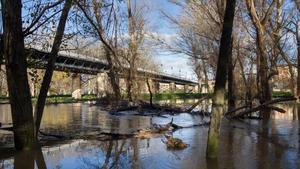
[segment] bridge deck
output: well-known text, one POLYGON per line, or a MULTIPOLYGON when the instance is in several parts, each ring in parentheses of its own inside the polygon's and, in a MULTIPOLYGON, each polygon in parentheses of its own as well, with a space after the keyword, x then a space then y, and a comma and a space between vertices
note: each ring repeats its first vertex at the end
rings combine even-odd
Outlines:
MULTIPOLYGON (((68 71, 76 73, 91 74, 104 73, 102 72, 108 71, 108 65, 106 61, 98 58, 64 51, 60 51, 55 66, 55 70, 62 71, 68 71)), ((181 84, 198 85, 198 83, 192 80, 187 79, 180 77, 159 72, 150 71, 141 69, 138 69, 138 74, 143 77, 150 77, 157 81, 171 83, 169 82, 173 82, 177 84, 181 84)), ((41 50, 31 48, 26 50, 26 52, 28 57, 28 61, 29 67, 34 68, 38 68, 43 69, 46 67, 47 61, 49 58, 49 52, 41 50)))

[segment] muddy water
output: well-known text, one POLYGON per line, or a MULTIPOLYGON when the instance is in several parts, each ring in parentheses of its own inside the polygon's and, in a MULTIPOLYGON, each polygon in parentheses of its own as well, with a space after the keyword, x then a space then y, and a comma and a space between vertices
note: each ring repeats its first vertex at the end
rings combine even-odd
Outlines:
MULTIPOLYGON (((160 136, 149 139, 130 139, 106 142, 93 140, 74 140, 63 143, 59 143, 46 147, 34 152, 13 154, 9 155, 0 150, 0 168, 76 168, 130 168, 169 169, 167 168, 206 169, 214 168, 229 169, 233 168, 242 169, 270 168, 295 169, 300 169, 300 120, 300 107, 293 105, 279 105, 288 111, 284 114, 273 114, 271 119, 267 124, 263 124, 259 121, 255 120, 250 121, 229 123, 225 119, 222 123, 221 140, 221 148, 218 160, 206 160, 205 153, 207 134, 207 127, 202 127, 190 128, 179 130, 173 133, 174 137, 179 138, 190 145, 186 150, 174 151, 167 150, 163 142, 164 136, 160 136)), ((139 129, 148 127, 155 123, 162 124, 170 122, 171 118, 131 116, 113 116, 101 110, 97 107, 86 104, 63 104, 65 105, 47 106, 42 124, 42 131, 59 134, 66 133, 74 135, 82 135, 97 131, 105 131, 123 133, 127 133, 139 129)), ((176 124, 186 126, 205 122, 209 119, 196 116, 191 116, 187 114, 182 114, 173 117, 176 124)), ((8 105, 0 105, 0 121, 3 123, 10 123, 11 119, 8 105)), ((11 133, 1 131, 0 135, 1 141, 1 147, 12 146, 11 133)))

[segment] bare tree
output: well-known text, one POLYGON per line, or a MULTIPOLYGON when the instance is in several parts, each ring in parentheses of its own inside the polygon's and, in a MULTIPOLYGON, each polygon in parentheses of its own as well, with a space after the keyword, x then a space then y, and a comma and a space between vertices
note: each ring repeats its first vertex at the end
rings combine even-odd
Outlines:
POLYGON ((51 81, 55 66, 56 59, 57 57, 65 30, 65 27, 70 9, 72 5, 72 0, 66 0, 63 8, 56 32, 51 51, 49 54, 49 59, 47 64, 46 69, 41 86, 35 110, 35 134, 37 138, 37 136, 40 126, 46 101, 47 93, 49 89, 51 81))
POLYGON ((207 147, 206 156, 209 158, 216 158, 218 153, 219 147, 219 143, 220 123, 223 110, 225 103, 226 85, 228 69, 228 64, 232 49, 231 44, 232 46, 232 33, 235 11, 236 0, 226 0, 226 8, 224 17, 222 34, 220 44, 220 49, 219 53, 215 85, 213 98, 212 111, 209 129, 208 134, 207 147))
POLYGON ((34 147, 36 143, 36 140, 34 134, 34 123, 32 113, 32 105, 29 86, 27 80, 26 59, 24 51, 24 39, 22 29, 21 9, 22 5, 20 0, 16 1, 2 0, 1 3, 2 7, 3 25, 3 53, 5 60, 9 93, 9 97, 11 104, 11 108, 13 124, 15 147, 20 150, 25 149, 30 149, 34 147))
POLYGON ((122 66, 119 59, 118 54, 118 41, 117 43, 118 37, 118 21, 116 16, 115 1, 113 0, 110 2, 104 1, 93 0, 89 1, 81 2, 83 1, 77 1, 77 5, 80 9, 90 25, 93 31, 93 34, 97 35, 98 39, 102 42, 105 53, 105 57, 108 63, 109 69, 109 73, 108 73, 112 87, 114 93, 115 99, 119 100, 121 98, 121 94, 119 84, 118 69, 117 67, 121 68, 122 66), (108 16, 103 16, 103 11, 106 11, 108 14, 108 16))
POLYGON ((129 24, 128 29, 130 38, 128 48, 128 55, 127 60, 129 63, 129 69, 127 79, 127 94, 129 101, 133 101, 136 97, 136 93, 133 92, 137 90, 136 73, 137 75, 137 62, 139 55, 139 49, 140 49, 143 42, 144 36, 144 26, 145 22, 142 13, 141 15, 142 10, 138 9, 137 10, 136 3, 135 4, 135 10, 132 10, 132 4, 130 0, 127 0, 127 6, 128 22, 129 24))
POLYGON ((257 76, 258 90, 260 102, 261 103, 271 100, 271 93, 270 82, 269 82, 273 72, 272 73, 269 71, 268 56, 266 45, 266 39, 267 35, 266 28, 268 21, 272 15, 274 8, 276 4, 276 0, 273 0, 271 4, 268 6, 266 11, 263 10, 266 9, 264 5, 268 4, 267 3, 263 1, 259 4, 261 6, 257 9, 254 2, 254 0, 246 0, 246 3, 248 11, 256 31, 256 41, 258 53, 257 56, 257 76))
POLYGON ((72 4, 72 0, 66 0, 64 6, 58 27, 57 28, 55 42, 52 47, 52 50, 49 56, 50 59, 48 63, 46 72, 48 71, 44 77, 44 81, 43 86, 40 92, 39 100, 37 104, 38 108, 35 113, 36 117, 33 117, 33 111, 27 73, 27 62, 25 53, 24 36, 27 31, 23 32, 22 25, 22 8, 21 1, 12 1, 2 0, 1 3, 2 7, 3 25, 3 53, 5 60, 7 81, 9 90, 9 96, 12 113, 15 146, 17 150, 23 150, 35 148, 37 141, 37 134, 39 129, 43 111, 44 104, 46 97, 43 93, 47 93, 49 84, 50 83, 56 57, 58 51, 61 43, 62 36, 64 33, 65 24, 67 20, 68 14, 72 4))

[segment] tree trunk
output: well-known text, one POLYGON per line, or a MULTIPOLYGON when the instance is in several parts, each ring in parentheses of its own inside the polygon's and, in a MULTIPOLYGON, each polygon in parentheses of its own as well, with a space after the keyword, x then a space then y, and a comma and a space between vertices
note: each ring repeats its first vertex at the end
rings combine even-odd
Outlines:
POLYGON ((135 33, 134 35, 135 29, 134 16, 133 16, 131 8, 131 1, 129 0, 127 0, 128 19, 129 21, 129 33, 130 37, 129 48, 129 58, 130 56, 129 63, 129 69, 127 81, 127 94, 129 101, 133 101, 133 98, 135 94, 133 92, 136 85, 135 82, 136 65, 135 64, 137 55, 136 46, 135 33))
POLYGON ((202 59, 201 58, 203 68, 203 72, 204 76, 205 79, 204 79, 207 90, 207 93, 210 93, 211 92, 209 87, 208 76, 207 67, 205 61, 202 59))
MULTIPOLYGON (((261 19, 255 6, 257 4, 252 0, 246 0, 246 5, 251 19, 255 27, 256 31, 256 37, 257 57, 257 85, 260 104, 262 104, 266 102, 271 100, 271 90, 270 86, 269 81, 272 75, 269 72, 268 55, 266 47, 266 27, 267 23, 272 15, 275 6, 278 1, 272 1, 272 2, 266 11, 262 11, 266 13, 265 14, 261 19)), ((263 118, 265 119, 269 117, 269 113, 263 113, 263 118)), ((270 109, 267 109, 264 111, 269 112, 270 109)), ((264 9, 259 9, 262 10, 264 9)))
MULTIPOLYGON (((268 62, 267 60, 268 56, 266 52, 265 43, 264 37, 265 39, 264 29, 263 31, 261 27, 258 31, 257 29, 257 45, 259 52, 258 59, 260 64, 259 64, 257 73, 258 79, 259 98, 260 104, 262 104, 271 100, 272 99, 272 95, 269 80, 269 71, 268 62)), ((261 111, 261 115, 264 120, 268 120, 271 112, 269 108, 266 108, 261 111)))
MULTIPOLYGON (((226 111, 229 111, 235 108, 236 104, 236 100, 235 89, 234 90, 235 85, 234 68, 233 58, 232 53, 229 55, 228 68, 228 110, 226 111)), ((231 46, 232 48, 232 45, 231 46)), ((231 50, 232 52, 232 49, 231 50)))
POLYGON ((35 147, 37 141, 34 135, 34 126, 31 97, 27 74, 27 64, 25 55, 24 50, 24 39, 22 29, 22 4, 21 0, 17 0, 13 1, 9 0, 1 0, 2 5, 3 29, 3 54, 5 59, 7 80, 12 117, 13 125, 14 138, 15 148, 18 150, 26 150, 31 149, 35 147))
MULTIPOLYGON (((237 55, 237 60, 240 66, 240 67, 242 74, 243 83, 244 83, 246 89, 245 94, 245 105, 250 106, 248 107, 252 107, 252 91, 251 89, 252 87, 250 83, 249 85, 250 77, 249 75, 248 79, 247 81, 246 74, 244 68, 244 66, 241 59, 240 52, 240 47, 238 44, 237 55)), ((250 72, 252 72, 252 67, 253 67, 252 65, 254 64, 251 64, 250 68, 250 72)))
POLYGON ((217 67, 215 87, 214 91, 211 117, 209 129, 208 133, 207 148, 206 154, 207 158, 216 158, 219 150, 219 139, 220 125, 222 113, 225 102, 226 84, 228 68, 228 62, 231 52, 232 36, 232 32, 234 17, 236 0, 226 0, 226 7, 223 25, 222 35, 220 44, 220 48, 217 67))
POLYGON ((299 96, 300 98, 300 38, 299 29, 299 25, 297 22, 296 28, 296 32, 297 36, 296 34, 297 38, 296 37, 297 41, 297 99, 298 101, 300 100, 299 96))
POLYGON ((0 35, 0 67, 1 69, 1 65, 3 64, 3 58, 4 60, 3 55, 3 35, 0 35))
POLYGON ((110 52, 106 47, 105 49, 105 53, 106 59, 108 62, 109 70, 108 75, 110 80, 110 84, 111 83, 114 94, 116 100, 120 100, 121 96, 121 94, 119 84, 119 80, 118 75, 114 67, 111 56, 110 52))
POLYGON ((152 95, 151 85, 148 78, 147 77, 146 82, 147 86, 149 94, 150 94, 150 100, 149 98, 150 104, 150 106, 153 107, 153 93, 152 95))
POLYGON ((72 0, 65 0, 65 4, 63 8, 59 23, 57 29, 55 37, 53 44, 52 49, 49 55, 49 58, 46 69, 43 79, 37 102, 35 110, 35 136, 37 137, 41 122, 48 91, 50 86, 51 81, 55 66, 55 64, 62 40, 64 33, 66 23, 68 16, 68 14, 72 5, 72 0))
POLYGON ((258 58, 260 63, 258 67, 258 72, 259 84, 258 88, 262 91, 259 92, 259 99, 261 104, 262 104, 267 101, 270 101, 271 99, 271 92, 268 74, 268 68, 267 55, 265 46, 265 42, 264 37, 265 37, 264 30, 257 30, 257 45, 259 52, 258 58))

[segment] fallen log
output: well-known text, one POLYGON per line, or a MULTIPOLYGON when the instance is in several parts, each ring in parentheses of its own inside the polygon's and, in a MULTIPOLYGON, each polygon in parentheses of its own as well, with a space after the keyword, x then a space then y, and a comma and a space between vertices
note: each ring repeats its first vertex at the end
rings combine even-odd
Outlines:
POLYGON ((258 111, 265 108, 268 108, 269 105, 281 102, 293 101, 297 99, 295 98, 280 98, 282 99, 277 99, 266 102, 258 106, 251 109, 249 109, 245 111, 239 113, 239 114, 229 117, 231 116, 227 116, 227 117, 232 118, 240 118, 244 116, 245 115, 250 114, 254 112, 258 111))
POLYGON ((286 110, 283 109, 275 106, 266 106, 269 108, 278 112, 282 113, 286 113, 286 110))
POLYGON ((187 112, 190 112, 194 109, 203 101, 211 98, 211 96, 206 96, 200 99, 194 104, 189 108, 185 111, 187 112))
POLYGON ((42 136, 47 136, 54 137, 60 139, 64 139, 68 137, 61 135, 59 135, 51 134, 43 132, 40 130, 39 129, 39 134, 44 135, 42 136))
POLYGON ((250 107, 247 105, 243 106, 242 106, 232 110, 226 112, 225 115, 225 116, 229 116, 233 113, 237 112, 237 111, 250 107))

